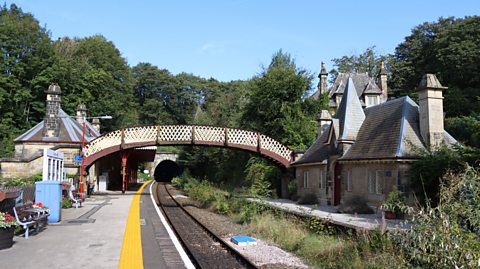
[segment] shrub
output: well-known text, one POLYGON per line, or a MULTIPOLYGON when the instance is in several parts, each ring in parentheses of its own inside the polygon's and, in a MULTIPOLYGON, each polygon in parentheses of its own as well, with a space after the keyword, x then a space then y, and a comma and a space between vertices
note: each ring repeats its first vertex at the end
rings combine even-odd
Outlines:
POLYGON ((397 217, 401 218, 408 211, 408 207, 406 205, 405 201, 405 197, 403 193, 395 190, 389 193, 385 202, 382 206, 383 209, 393 212, 397 217))
POLYGON ((288 183, 288 192, 291 200, 297 200, 298 198, 298 186, 296 180, 293 180, 288 183))
POLYGON ((480 217, 480 173, 471 168, 467 168, 462 174, 448 174, 443 177, 439 195, 439 202, 437 207, 433 207, 429 204, 412 217, 414 225, 406 232, 397 234, 398 244, 413 265, 425 268, 477 268, 480 261, 480 217))
POLYGON ((72 208, 72 204, 69 198, 68 197, 64 197, 62 200, 61 207, 64 209, 72 208))
POLYGON ((374 213, 373 209, 369 206, 368 207, 367 201, 364 197, 357 195, 349 197, 345 201, 345 202, 340 205, 337 209, 338 212, 341 213, 356 214, 354 213, 361 214, 372 214, 374 213))
POLYGON ((316 194, 314 193, 307 193, 300 197, 298 201, 296 202, 299 204, 306 205, 310 205, 317 204, 318 202, 318 198, 316 194))
POLYGON ((251 184, 250 190, 250 194, 254 196, 265 197, 270 197, 272 193, 271 186, 271 182, 272 178, 278 177, 276 167, 268 163, 263 160, 255 158, 251 158, 247 164, 246 173, 246 178, 251 184))

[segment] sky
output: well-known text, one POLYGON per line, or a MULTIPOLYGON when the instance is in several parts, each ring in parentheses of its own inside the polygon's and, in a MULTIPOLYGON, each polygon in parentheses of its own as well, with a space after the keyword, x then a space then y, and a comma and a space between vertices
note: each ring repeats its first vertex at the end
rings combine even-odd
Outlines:
POLYGON ((32 13, 38 21, 50 31, 53 40, 63 37, 84 37, 101 34, 114 43, 131 67, 141 62, 147 62, 176 74, 186 72, 206 78, 212 77, 221 81, 248 79, 260 73, 263 66, 268 66, 273 54, 280 49, 288 53, 295 59, 298 66, 318 75, 322 61, 326 63, 327 69, 333 68, 331 59, 361 53, 368 47, 375 46, 379 54, 393 53, 396 46, 410 34, 412 28, 424 22, 435 22, 439 17, 480 15, 480 0, 439 0, 365 1, 281 0, 241 0, 163 1, 89 0, 75 1, 55 0, 5 1, 8 7, 13 2, 25 12, 32 13))

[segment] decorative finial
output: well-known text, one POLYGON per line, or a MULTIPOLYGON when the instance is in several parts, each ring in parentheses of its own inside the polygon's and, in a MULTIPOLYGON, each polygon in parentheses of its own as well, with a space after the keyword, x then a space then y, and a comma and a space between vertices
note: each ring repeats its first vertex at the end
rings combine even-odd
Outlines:
POLYGON ((323 62, 321 62, 321 70, 320 75, 327 75, 326 68, 325 67, 325 63, 323 62))

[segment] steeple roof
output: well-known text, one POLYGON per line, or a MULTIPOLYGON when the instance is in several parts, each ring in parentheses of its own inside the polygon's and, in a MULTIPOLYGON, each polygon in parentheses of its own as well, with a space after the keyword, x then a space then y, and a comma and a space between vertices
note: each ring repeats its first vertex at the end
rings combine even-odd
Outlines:
POLYGON ((335 118, 339 120, 340 129, 340 133, 339 140, 348 140, 352 141, 356 140, 357 134, 365 119, 365 115, 361 104, 357 94, 357 91, 353 82, 352 78, 349 78, 341 101, 335 118))

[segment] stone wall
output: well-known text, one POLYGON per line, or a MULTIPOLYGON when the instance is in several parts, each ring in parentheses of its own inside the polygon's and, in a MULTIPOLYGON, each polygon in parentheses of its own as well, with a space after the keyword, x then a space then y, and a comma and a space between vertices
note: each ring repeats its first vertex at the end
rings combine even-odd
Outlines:
MULTIPOLYGON (((0 163, 0 177, 5 179, 22 178, 30 177, 43 171, 43 149, 47 148, 51 149, 55 144, 37 143, 16 144, 16 153, 15 158, 2 160, 0 163)), ((54 150, 64 153, 65 159, 65 170, 67 174, 77 174, 79 166, 73 163, 73 156, 80 154, 79 148, 72 147, 74 148, 68 147, 66 148, 59 148, 54 150)))
POLYGON ((341 186, 342 190, 341 201, 342 203, 353 196, 358 195, 365 197, 370 205, 377 207, 383 203, 387 197, 389 192, 396 190, 398 190, 400 185, 401 191, 409 191, 406 187, 409 183, 408 175, 409 168, 409 164, 395 163, 379 163, 347 164, 349 163, 342 164, 341 173, 341 186), (350 173, 351 180, 351 189, 348 191, 348 179, 350 173))
POLYGON ((300 197, 310 193, 314 193, 317 197, 320 205, 326 205, 329 200, 330 202, 331 192, 331 187, 328 186, 328 181, 327 164, 320 164, 314 165, 302 166, 296 167, 296 174, 295 176, 297 180, 297 192, 300 197), (304 178, 306 175, 308 172, 308 183, 306 187, 304 178), (324 176, 324 184, 319 183, 324 176))

